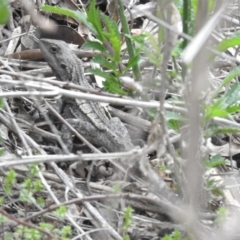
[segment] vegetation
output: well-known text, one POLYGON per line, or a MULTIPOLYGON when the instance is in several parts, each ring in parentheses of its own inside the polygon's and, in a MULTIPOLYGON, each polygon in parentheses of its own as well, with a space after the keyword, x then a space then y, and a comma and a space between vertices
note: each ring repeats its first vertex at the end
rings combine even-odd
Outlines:
MULTIPOLYGON (((175 5, 157 1, 155 12, 157 25, 155 33, 143 31, 137 35, 132 34, 129 20, 125 11, 127 9, 120 0, 116 0, 117 19, 96 7, 97 2, 93 0, 82 11, 56 6, 45 5, 40 8, 43 13, 50 13, 73 19, 75 24, 83 24, 89 31, 89 36, 82 47, 98 53, 90 60, 99 65, 99 68, 88 68, 87 72, 104 78, 103 85, 106 92, 111 93, 111 97, 128 97, 130 106, 141 107, 139 101, 134 102, 131 97, 148 104, 142 115, 153 124, 148 129, 148 137, 143 148, 138 153, 138 160, 132 164, 131 160, 135 155, 129 155, 129 167, 126 171, 124 181, 110 184, 91 192, 95 185, 89 183, 92 176, 86 177, 87 197, 77 190, 77 180, 73 173, 69 173, 69 185, 62 187, 55 176, 63 175, 63 169, 48 179, 48 183, 43 179, 45 164, 25 164, 28 170, 23 174, 13 168, 2 172, 1 186, 3 194, 0 198, 1 205, 0 210, 0 236, 4 239, 71 239, 83 238, 89 229, 93 237, 96 230, 103 237, 109 236, 124 240, 133 239, 134 234, 132 230, 134 223, 141 218, 148 217, 144 222, 149 223, 149 218, 156 214, 168 221, 170 227, 160 226, 156 234, 162 240, 176 240, 203 239, 215 239, 222 234, 230 239, 238 239, 240 232, 234 225, 237 220, 236 213, 229 208, 230 200, 225 192, 226 185, 219 183, 225 181, 223 170, 233 172, 232 156, 238 153, 238 143, 232 141, 239 135, 240 128, 237 120, 240 108, 240 86, 238 78, 240 74, 237 57, 240 44, 239 32, 229 28, 230 35, 223 38, 211 37, 220 21, 227 3, 219 5, 217 1, 175 0, 175 5), (119 200, 110 204, 111 212, 104 223, 104 217, 94 219, 80 208, 87 209, 86 205, 80 205, 87 202, 99 208, 97 201, 103 200, 109 202, 113 199, 119 200), (136 185, 127 182, 129 172, 135 164, 139 164, 144 181, 148 183, 150 196, 137 192, 145 188, 138 181, 136 185), (59 197, 71 190, 70 199, 64 198, 65 203, 57 203, 50 190, 49 182, 62 193, 59 197), (68 207, 75 205, 74 211, 85 212, 80 222, 69 216, 68 207), (223 54, 231 62, 224 70, 214 65, 222 59, 223 54), (155 170, 140 158, 148 155, 152 159, 158 159, 155 170), (8 207, 11 198, 18 208, 17 217, 12 216, 8 207), (173 195, 164 195, 165 186, 162 180, 168 181, 170 177, 172 183, 169 189, 173 195), (141 85, 141 89, 127 86, 122 79, 127 76, 132 78, 133 86, 141 85), (176 26, 177 14, 181 16, 183 33, 178 37, 179 30, 176 26), (220 83, 216 84, 209 78, 210 74, 217 76, 216 71, 221 71, 220 83), (224 224, 228 225, 234 221, 232 232, 228 234, 224 224), (150 72, 143 66, 144 59, 152 67, 150 72), (207 230, 202 222, 207 220, 212 221, 208 226, 211 231, 207 230), (14 230, 5 230, 4 224, 11 223, 14 230), (108 222, 112 213, 118 222, 108 222), (211 139, 217 139, 218 143, 213 148, 211 139), (157 107, 153 107, 151 100, 159 101, 157 107), (170 233, 162 234, 163 229, 171 229, 170 233), (226 167, 228 159, 231 165, 226 167), (152 97, 157 91, 157 97, 152 97), (205 213, 209 212, 209 218, 205 213), (28 213, 33 212, 32 216, 28 213)), ((0 24, 6 24, 11 14, 7 1, 0 1, 0 24)), ((28 153, 19 157, 32 157, 33 161, 38 158, 28 153)), ((2 157, 7 166, 7 155, 1 150, 2 157)), ((94 164, 85 168, 91 175, 94 164)), ((20 128, 11 131, 19 135, 20 128)), ((239 203, 240 198, 235 197, 234 204, 239 203)), ((5 108, 1 98, 0 107, 5 108)))

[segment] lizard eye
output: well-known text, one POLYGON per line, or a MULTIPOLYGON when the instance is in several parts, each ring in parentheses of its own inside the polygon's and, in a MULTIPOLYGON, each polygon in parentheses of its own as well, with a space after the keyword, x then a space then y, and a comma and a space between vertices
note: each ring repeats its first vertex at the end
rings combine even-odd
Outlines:
POLYGON ((63 63, 62 64, 61 62, 60 67, 65 70, 66 68, 67 70, 67 65, 63 63))
POLYGON ((50 47, 50 51, 53 53, 56 53, 57 51, 57 46, 53 45, 50 47))

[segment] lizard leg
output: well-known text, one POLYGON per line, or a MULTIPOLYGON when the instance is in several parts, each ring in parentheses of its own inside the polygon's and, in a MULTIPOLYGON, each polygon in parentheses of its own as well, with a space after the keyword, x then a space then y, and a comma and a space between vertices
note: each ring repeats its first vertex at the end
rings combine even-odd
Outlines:
POLYGON ((119 118, 115 117, 114 117, 110 119, 110 122, 114 125, 117 130, 117 131, 114 132, 120 133, 121 137, 121 139, 124 139, 124 144, 123 142, 124 148, 124 150, 130 150, 134 148, 134 147, 129 136, 129 133, 127 129, 124 124, 123 124, 119 118))
MULTIPOLYGON (((96 129, 92 124, 81 119, 66 119, 67 122, 77 131, 87 140, 91 142, 91 141, 95 142, 94 139, 94 134, 96 131, 96 129)), ((63 125, 61 128, 61 137, 63 141, 66 145, 69 151, 72 152, 73 146, 72 132, 70 130, 66 125, 63 125)))

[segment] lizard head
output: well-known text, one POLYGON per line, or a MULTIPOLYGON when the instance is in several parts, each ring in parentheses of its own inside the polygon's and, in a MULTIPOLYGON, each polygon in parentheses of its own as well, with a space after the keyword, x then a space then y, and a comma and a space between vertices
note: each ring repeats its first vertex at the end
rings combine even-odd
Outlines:
POLYGON ((71 81, 72 78, 74 73, 74 68, 76 65, 78 61, 76 56, 71 50, 68 46, 68 44, 63 41, 58 40, 46 39, 40 39, 39 42, 39 46, 44 58, 47 61, 53 72, 59 80, 64 81, 71 81))

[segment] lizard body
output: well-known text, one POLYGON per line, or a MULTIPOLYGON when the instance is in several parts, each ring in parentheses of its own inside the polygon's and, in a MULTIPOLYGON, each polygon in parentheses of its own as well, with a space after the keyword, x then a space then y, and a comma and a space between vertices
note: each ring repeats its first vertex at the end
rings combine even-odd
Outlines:
MULTIPOLYGON (((126 151, 130 150, 134 147, 129 136, 128 131, 122 122, 117 118, 109 119, 104 111, 103 107, 98 103, 85 100, 75 99, 66 99, 63 114, 67 121, 88 140, 98 146, 104 146, 109 152, 120 151, 126 151)), ((93 88, 84 77, 84 70, 82 62, 71 50, 65 42, 59 40, 41 39, 39 41, 40 49, 45 59, 48 63, 57 78, 62 81, 68 81, 89 88, 93 88)), ((71 134, 67 127, 63 125, 62 132, 62 137, 71 152, 72 149, 72 143, 71 134)))

